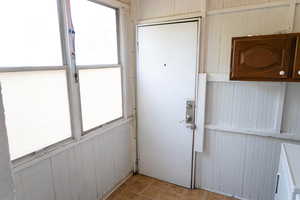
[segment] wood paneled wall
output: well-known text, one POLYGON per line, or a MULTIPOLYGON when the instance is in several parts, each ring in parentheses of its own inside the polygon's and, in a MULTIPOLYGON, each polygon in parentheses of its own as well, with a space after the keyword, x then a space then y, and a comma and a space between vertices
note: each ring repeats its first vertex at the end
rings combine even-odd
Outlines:
POLYGON ((111 130, 105 133, 54 156, 28 168, 16 172, 15 177, 17 196, 17 200, 96 200, 100 199, 109 193, 118 183, 132 172, 132 162, 130 124, 126 124, 111 130))

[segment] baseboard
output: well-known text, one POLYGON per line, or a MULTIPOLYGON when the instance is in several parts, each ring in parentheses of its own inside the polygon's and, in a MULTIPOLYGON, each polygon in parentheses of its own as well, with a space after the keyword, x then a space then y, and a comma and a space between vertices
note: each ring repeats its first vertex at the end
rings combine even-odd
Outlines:
POLYGON ((111 191, 112 192, 110 192, 103 197, 102 200, 107 200, 112 194, 113 193, 122 185, 130 178, 133 176, 133 172, 131 172, 131 173, 116 185, 111 191))
POLYGON ((230 194, 222 192, 208 188, 204 187, 196 187, 200 189, 201 189, 214 193, 220 194, 225 196, 230 197, 236 198, 240 200, 248 200, 248 199, 232 195, 233 194, 230 194))

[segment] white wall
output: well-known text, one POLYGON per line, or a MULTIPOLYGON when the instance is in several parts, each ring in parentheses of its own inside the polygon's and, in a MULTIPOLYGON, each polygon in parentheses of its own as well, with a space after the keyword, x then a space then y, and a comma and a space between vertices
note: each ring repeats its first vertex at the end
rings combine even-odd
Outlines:
MULTIPOLYGON (((10 158, 9 153, 7 136, 5 124, 3 104, 2 101, 2 95, 0 91, 0 199, 3 200, 13 200, 15 199, 13 177, 12 179, 12 174, 10 162, 10 158)), ((0 90, 1 92, 1 87, 0 90)))
MULTIPOLYGON (((102 198, 111 192, 118 183, 133 172, 135 155, 135 146, 134 142, 135 134, 135 120, 130 120, 134 115, 135 100, 134 71, 134 58, 130 54, 133 44, 133 36, 132 29, 124 28, 128 34, 124 40, 129 47, 122 57, 124 61, 126 77, 124 81, 127 85, 125 103, 127 104, 126 117, 128 119, 113 128, 112 126, 96 130, 88 134, 80 141, 73 141, 72 144, 58 147, 52 152, 48 152, 40 157, 31 161, 20 164, 12 168, 10 162, 7 139, 3 122, 4 122, 2 103, 0 100, 0 200, 12 200, 14 191, 15 191, 17 200, 97 200, 102 198), (14 178, 15 186, 13 183, 12 174, 14 178)), ((125 18, 125 24, 131 23, 130 19, 125 18)), ((123 12, 125 16, 129 13, 123 12)), ((128 0, 121 1, 128 3, 128 0)))
MULTIPOLYGON (((218 130, 211 130, 207 129, 205 141, 205 152, 197 155, 197 186, 203 188, 224 193, 251 200, 272 200, 275 186, 275 176, 279 160, 280 144, 287 141, 270 139, 262 137, 239 134, 228 131, 225 132, 220 129, 218 130)), ((208 84, 207 117, 206 123, 217 127, 225 127, 231 129, 244 129, 256 131, 276 131, 276 121, 278 118, 277 108, 278 104, 282 103, 281 92, 284 87, 275 83, 265 85, 262 83, 232 83, 212 82, 208 84)), ((231 37, 236 36, 259 34, 268 34, 285 32, 288 27, 288 17, 289 7, 283 6, 278 7, 262 9, 208 16, 207 42, 206 72, 211 73, 229 73, 231 37)), ((281 132, 300 135, 300 128, 297 122, 300 116, 299 103, 299 97, 300 83, 291 83, 287 85, 283 113, 283 119, 281 128, 281 132)), ((298 25, 300 21, 298 7, 295 31, 299 30, 298 25)))
MULTIPOLYGON (((205 152, 197 154, 196 186, 198 187, 250 200, 272 200, 275 184, 275 176, 279 160, 280 144, 284 142, 291 142, 293 141, 282 140, 246 134, 239 130, 244 129, 253 132, 266 132, 270 131, 284 134, 288 133, 298 136, 300 135, 299 119, 300 115, 299 97, 300 83, 283 84, 273 83, 241 82, 221 82, 208 82, 207 98, 205 146, 205 152), (284 105, 282 114, 278 108, 279 105, 284 105)), ((290 20, 289 15, 289 1, 271 0, 207 0, 207 10, 208 10, 205 48, 205 67, 204 71, 210 74, 215 73, 229 75, 231 43, 231 37, 238 36, 279 33, 288 31, 290 20), (260 7, 265 5, 269 8, 254 9, 255 6, 260 7), (227 12, 231 10, 235 10, 235 12, 227 12)), ((133 4, 137 21, 182 14, 197 11, 205 11, 203 1, 191 0, 187 5, 185 1, 165 0, 135 0, 133 4), (175 9, 175 5, 180 8, 180 2, 183 5, 179 11, 175 9)), ((295 20, 295 32, 300 32, 300 5, 298 5, 295 20)))
POLYGON ((58 154, 37 163, 27 168, 15 171, 15 179, 17 195, 17 200, 97 200, 108 194, 118 183, 132 172, 131 145, 131 133, 130 135, 131 124, 128 123, 108 131, 100 135, 64 151, 58 154))

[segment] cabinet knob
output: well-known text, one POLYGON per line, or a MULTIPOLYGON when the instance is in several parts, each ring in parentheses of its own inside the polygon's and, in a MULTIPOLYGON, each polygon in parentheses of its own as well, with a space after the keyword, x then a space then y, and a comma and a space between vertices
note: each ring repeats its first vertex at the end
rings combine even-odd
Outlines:
POLYGON ((285 75, 285 71, 281 70, 279 73, 280 76, 284 76, 285 75))
POLYGON ((300 75, 300 69, 298 72, 298 75, 300 75))

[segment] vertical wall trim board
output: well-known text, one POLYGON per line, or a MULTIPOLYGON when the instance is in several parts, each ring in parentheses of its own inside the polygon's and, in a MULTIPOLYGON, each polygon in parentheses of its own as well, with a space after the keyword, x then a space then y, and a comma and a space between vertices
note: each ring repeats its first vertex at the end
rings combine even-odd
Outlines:
POLYGON ((197 98, 196 117, 196 123, 197 127, 195 133, 194 150, 197 152, 202 152, 204 151, 205 123, 206 103, 206 97, 207 79, 207 75, 205 74, 199 74, 199 78, 197 98))
POLYGON ((280 90, 280 92, 277 103, 278 103, 277 111, 276 112, 274 128, 276 133, 280 134, 282 129, 282 123, 284 112, 285 101, 287 88, 287 84, 283 84, 280 90))
POLYGON ((294 28, 295 21, 296 9, 297 0, 289 0, 289 4, 290 8, 289 6, 288 19, 288 28, 287 28, 289 32, 293 32, 294 28))
POLYGON ((54 177, 53 170, 54 172, 53 167, 53 163, 52 159, 49 159, 50 164, 51 178, 52 176, 51 180, 53 182, 51 184, 53 185, 52 190, 53 188, 54 199, 57 200, 57 195, 54 185, 55 187, 54 181, 54 177))

